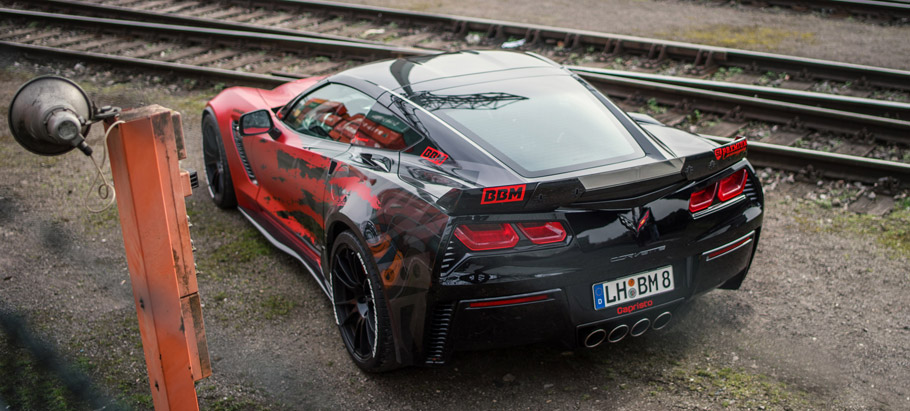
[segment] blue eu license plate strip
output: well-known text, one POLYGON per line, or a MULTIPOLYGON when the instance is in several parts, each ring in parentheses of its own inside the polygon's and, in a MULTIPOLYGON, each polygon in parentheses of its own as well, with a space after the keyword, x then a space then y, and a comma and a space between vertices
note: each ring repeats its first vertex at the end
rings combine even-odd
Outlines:
POLYGON ((614 280, 598 283, 592 286, 595 311, 598 310, 671 291, 674 287, 673 269, 671 265, 657 269, 640 273, 614 280))

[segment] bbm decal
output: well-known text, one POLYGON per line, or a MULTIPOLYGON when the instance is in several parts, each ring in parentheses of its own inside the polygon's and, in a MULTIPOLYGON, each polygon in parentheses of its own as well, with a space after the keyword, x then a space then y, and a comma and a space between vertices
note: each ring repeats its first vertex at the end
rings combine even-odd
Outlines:
POLYGON ((481 204, 490 204, 522 201, 525 193, 525 185, 515 185, 511 186, 505 186, 501 187, 485 188, 482 195, 481 204))
POLYGON ((440 165, 445 162, 448 157, 449 156, 431 147, 427 147, 421 155, 421 157, 428 160, 436 165, 440 165))

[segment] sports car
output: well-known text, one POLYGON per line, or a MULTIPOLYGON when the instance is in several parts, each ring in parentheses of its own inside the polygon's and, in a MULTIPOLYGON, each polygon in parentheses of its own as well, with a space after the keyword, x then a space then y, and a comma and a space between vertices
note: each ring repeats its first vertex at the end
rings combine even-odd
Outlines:
POLYGON ((590 84, 552 61, 535 54, 505 51, 463 51, 369 63, 331 76, 299 79, 270 90, 241 87, 227 88, 208 103, 202 118, 205 173, 212 198, 220 208, 236 208, 276 247, 298 259, 329 298, 342 340, 356 366, 373 373, 411 365, 445 363, 458 350, 484 349, 546 341, 591 348, 664 328, 681 305, 714 288, 737 289, 749 271, 761 230, 764 196, 747 155, 745 138, 723 145, 662 124, 647 115, 625 112, 590 84))

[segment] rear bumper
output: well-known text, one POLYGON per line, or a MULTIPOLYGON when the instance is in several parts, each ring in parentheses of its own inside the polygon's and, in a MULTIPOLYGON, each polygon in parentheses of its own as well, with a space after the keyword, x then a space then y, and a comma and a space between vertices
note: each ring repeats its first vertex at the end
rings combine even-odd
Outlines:
MULTIPOLYGON (((428 363, 442 363, 452 351, 494 348, 553 340, 573 348, 640 335, 649 330, 662 328, 680 306, 698 295, 720 287, 736 289, 748 272, 761 233, 762 207, 758 202, 745 202, 738 208, 725 210, 701 231, 695 223, 690 224, 682 235, 667 235, 650 244, 634 244, 630 247, 584 247, 585 242, 592 245, 594 236, 591 232, 575 231, 564 247, 501 255, 489 254, 470 256, 455 264, 436 290, 431 307, 443 306, 451 312, 442 331, 437 324, 428 324, 428 334, 446 336, 428 342, 428 363), (674 290, 649 297, 634 299, 599 310, 595 310, 593 285, 666 266, 673 266, 674 290), (517 303, 497 304, 512 299, 517 303)), ((573 216, 567 216, 572 228, 584 227, 573 216)))

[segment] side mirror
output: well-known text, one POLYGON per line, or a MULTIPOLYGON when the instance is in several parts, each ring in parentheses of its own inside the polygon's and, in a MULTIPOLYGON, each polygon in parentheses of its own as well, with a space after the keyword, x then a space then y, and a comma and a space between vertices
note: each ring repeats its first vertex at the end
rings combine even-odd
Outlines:
POLYGON ((239 119, 239 132, 241 136, 257 135, 267 133, 274 138, 280 137, 280 132, 276 129, 272 120, 272 116, 268 109, 262 109, 243 114, 239 119))

